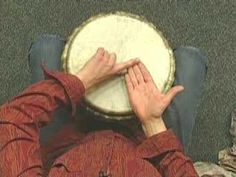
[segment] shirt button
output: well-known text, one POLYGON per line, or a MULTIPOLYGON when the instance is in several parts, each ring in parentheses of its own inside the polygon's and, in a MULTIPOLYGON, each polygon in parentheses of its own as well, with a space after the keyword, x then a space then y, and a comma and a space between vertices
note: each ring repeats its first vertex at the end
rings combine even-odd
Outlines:
POLYGON ((109 177, 109 176, 106 171, 100 171, 99 173, 99 177, 109 177))

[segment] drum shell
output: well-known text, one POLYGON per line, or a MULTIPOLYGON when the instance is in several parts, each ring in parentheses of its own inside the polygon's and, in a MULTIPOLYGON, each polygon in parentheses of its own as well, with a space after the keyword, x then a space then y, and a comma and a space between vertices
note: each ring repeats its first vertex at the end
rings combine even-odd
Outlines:
MULTIPOLYGON (((70 51, 70 47, 72 46, 73 41, 77 35, 86 25, 87 24, 94 20, 103 16, 114 14, 127 16, 140 20, 145 21, 145 23, 147 23, 153 28, 161 35, 166 47, 169 51, 170 59, 171 59, 170 70, 168 80, 165 84, 163 91, 164 93, 168 91, 171 87, 173 83, 174 79, 175 67, 175 63, 173 53, 167 41, 164 37, 162 33, 152 24, 145 19, 144 17, 124 12, 114 12, 116 13, 106 14, 100 14, 94 17, 92 17, 83 23, 77 28, 76 28, 72 34, 68 39, 67 43, 63 52, 62 59, 62 68, 63 68, 65 72, 70 73, 70 69, 68 65, 69 56, 70 51)), ((106 119, 121 120, 131 119, 133 117, 133 113, 132 111, 126 112, 118 112, 120 113, 109 111, 105 111, 103 110, 99 107, 94 105, 85 98, 84 98, 82 102, 83 107, 86 108, 87 111, 96 115, 98 115, 98 117, 102 117, 106 119)))

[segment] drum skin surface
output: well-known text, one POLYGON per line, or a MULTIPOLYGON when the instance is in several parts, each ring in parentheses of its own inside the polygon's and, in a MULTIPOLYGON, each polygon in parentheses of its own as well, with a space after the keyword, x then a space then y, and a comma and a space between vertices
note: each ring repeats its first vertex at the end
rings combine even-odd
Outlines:
MULTIPOLYGON (((154 25, 150 23, 142 17, 132 14, 121 12, 115 12, 117 13, 101 14, 90 18, 77 28, 74 31, 68 40, 62 55, 62 65, 65 72, 72 74, 77 74, 84 65, 95 53, 100 46, 111 52, 115 52, 117 56, 117 63, 126 61, 135 58, 139 58, 145 65, 151 74, 158 88, 163 92, 167 92, 173 84, 175 69, 175 63, 172 50, 169 46, 166 40, 160 31, 158 31, 154 25)), ((132 114, 132 109, 129 102, 124 76, 117 76, 98 85, 92 88, 86 93, 84 101, 89 109, 93 111, 97 114, 102 114, 105 118, 121 120, 130 118, 132 114)))

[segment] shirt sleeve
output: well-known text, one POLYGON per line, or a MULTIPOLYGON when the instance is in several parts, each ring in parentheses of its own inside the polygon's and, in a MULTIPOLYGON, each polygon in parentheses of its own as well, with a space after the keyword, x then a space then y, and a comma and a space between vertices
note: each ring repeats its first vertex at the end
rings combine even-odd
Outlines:
POLYGON ((138 155, 142 158, 150 160, 156 166, 163 177, 198 177, 198 176, 195 170, 192 162, 190 158, 185 155, 184 155, 182 146, 172 130, 168 130, 153 136, 147 139, 138 146, 137 151, 138 155))
POLYGON ((39 141, 39 128, 43 125, 45 125, 52 120, 52 113, 61 106, 69 105, 72 109, 72 116, 75 112, 75 109, 85 91, 82 82, 75 76, 58 72, 50 72, 44 69, 46 80, 42 81, 27 88, 24 92, 7 103, 0 107, 0 177, 14 177, 18 176, 22 177, 37 176, 43 176, 43 166, 41 158, 41 153, 39 141))

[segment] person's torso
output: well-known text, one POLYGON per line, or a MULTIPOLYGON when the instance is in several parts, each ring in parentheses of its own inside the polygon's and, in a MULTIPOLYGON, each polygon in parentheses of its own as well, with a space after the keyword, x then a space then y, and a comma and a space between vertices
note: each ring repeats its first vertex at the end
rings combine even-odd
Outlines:
POLYGON ((118 134, 111 131, 103 131, 90 134, 77 146, 71 149, 55 160, 49 172, 49 177, 99 177, 102 173, 106 174, 107 172, 107 177, 161 177, 161 176, 157 169, 148 161, 140 157, 136 150, 136 145, 121 135, 118 134))

